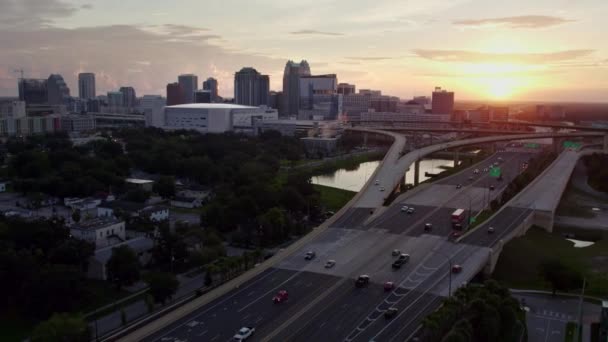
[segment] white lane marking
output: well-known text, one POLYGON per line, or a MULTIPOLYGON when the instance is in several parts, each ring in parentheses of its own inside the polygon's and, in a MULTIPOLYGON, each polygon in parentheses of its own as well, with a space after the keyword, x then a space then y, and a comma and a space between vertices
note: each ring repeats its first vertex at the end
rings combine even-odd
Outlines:
POLYGON ((547 341, 549 337, 549 327, 550 329, 551 320, 547 320, 547 324, 546 331, 545 340, 543 341, 547 342, 547 341))
POLYGON ((242 312, 255 303, 262 299, 267 297, 272 293, 276 292, 276 290, 282 286, 290 281, 297 276, 302 272, 297 272, 278 285, 260 296, 248 304, 241 307, 237 312, 242 312))
POLYGON ((199 334, 198 335, 198 336, 202 336, 208 332, 208 330, 206 330, 204 331, 199 334))

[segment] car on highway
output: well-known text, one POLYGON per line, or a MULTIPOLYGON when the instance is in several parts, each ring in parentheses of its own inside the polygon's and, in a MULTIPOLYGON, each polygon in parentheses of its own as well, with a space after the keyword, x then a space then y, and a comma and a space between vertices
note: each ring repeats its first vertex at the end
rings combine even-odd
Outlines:
POLYGON ((409 209, 407 211, 408 214, 413 214, 415 212, 415 208, 411 207, 409 207, 409 209))
POLYGON ((392 252, 392 256, 397 256, 402 253, 400 251, 399 249, 394 249, 392 252))
POLYGON ((468 180, 472 180, 475 178, 473 176, 469 176, 468 180))
POLYGON ((492 165, 497 166, 500 164, 497 162, 496 162, 492 165))
POLYGON ((355 283, 355 286, 359 288, 367 286, 369 284, 370 278, 368 275, 360 275, 357 279, 355 283))
POLYGON ((472 172, 475 174, 479 174, 479 169, 476 169, 472 172))
POLYGON ((375 180, 374 185, 379 185, 380 184, 379 180, 375 180))
POLYGON ((453 265, 451 269, 452 273, 460 273, 462 270, 462 266, 457 264, 453 265))
POLYGON ((378 189, 382 192, 385 191, 385 187, 381 187, 378 189))
POLYGON ((391 291, 395 288, 395 284, 393 282, 389 281, 388 281, 384 283, 384 290, 387 291, 391 291))
POLYGON ((451 235, 452 238, 457 238, 461 236, 462 235, 462 231, 460 230, 454 230, 451 235))
POLYGON ((335 260, 328 260, 325 265, 324 267, 327 268, 331 268, 336 264, 335 260))
POLYGON ((487 231, 490 235, 491 234, 495 232, 495 231, 494 227, 489 227, 487 231))
POLYGON ((428 231, 427 232, 432 230, 432 224, 430 223, 426 223, 424 227, 424 231, 428 231))
POLYGON ((385 319, 390 319, 396 316, 398 312, 398 309, 394 307, 392 307, 388 309, 384 312, 384 315, 385 319))
POLYGON ((405 262, 409 261, 410 257, 410 255, 405 253, 401 253, 398 258, 398 260, 404 260, 405 262))
POLYGON ((273 302, 279 304, 277 303, 281 303, 287 300, 289 296, 288 297, 288 292, 285 290, 280 290, 273 298, 273 302))
POLYGON ((408 206, 402 206, 401 208, 401 212, 407 212, 409 208, 408 206))
POLYGON ((490 185, 489 188, 490 191, 496 190, 495 189, 494 185, 490 185))
POLYGON ((406 262, 406 260, 402 259, 396 259, 392 264, 392 268, 395 269, 400 269, 406 262))
POLYGON ((316 254, 314 251, 308 251, 305 255, 305 260, 311 260, 315 258, 316 254))
POLYGON ((488 172, 488 168, 484 168, 483 170, 484 172, 488 172))
POLYGON ((238 332, 238 333, 234 335, 233 340, 234 341, 244 341, 251 337, 254 333, 255 332, 255 328, 251 327, 242 327, 238 332))
POLYGON ((462 187, 462 185, 461 184, 457 184, 456 187, 457 189, 461 189, 462 187))

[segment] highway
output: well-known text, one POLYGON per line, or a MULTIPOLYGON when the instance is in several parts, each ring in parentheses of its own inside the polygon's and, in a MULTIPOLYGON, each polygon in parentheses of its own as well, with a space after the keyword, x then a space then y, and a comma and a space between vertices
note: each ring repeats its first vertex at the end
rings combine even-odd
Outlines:
MULTIPOLYGON (((443 297, 448 296, 450 263, 463 265, 463 272, 452 276, 452 290, 471 279, 486 264, 492 243, 498 236, 481 234, 465 244, 456 244, 445 240, 450 231, 450 215, 454 208, 463 207, 468 209, 469 199, 474 212, 480 210, 484 203, 499 195, 502 188, 521 171, 521 163, 531 157, 531 153, 499 152, 483 162, 414 193, 401 196, 374 219, 370 219, 370 208, 353 207, 313 240, 269 269, 233 290, 147 337, 144 341, 228 341, 242 325, 255 327, 257 331, 252 341, 403 341, 412 335, 425 315, 436 309, 443 297), (483 167, 497 160, 500 155, 504 160, 501 164, 504 181, 499 183, 483 172, 483 167), (408 263, 396 271, 391 268, 393 248, 411 255, 408 263), (272 304, 272 298, 276 292, 284 289, 289 291, 289 300, 280 304, 272 304), (354 281, 361 274, 369 274, 371 282, 367 288, 355 288, 354 281), (399 308, 397 316, 387 321, 382 314, 389 307, 399 308), (383 286, 386 281, 393 281, 397 286, 394 291, 385 292, 383 286), (414 206, 416 210, 414 214, 403 213, 400 209, 402 205, 414 206), (310 261, 303 260, 307 250, 316 251, 316 258, 310 261), (423 227, 425 222, 433 222, 433 230, 424 235, 423 227), (324 268, 325 261, 335 259, 336 265, 329 269, 324 268), (470 181, 474 168, 479 168, 481 172, 470 181), (494 191, 487 189, 493 181, 496 187, 494 191), (462 189, 456 189, 456 184, 462 184, 462 189)), ((380 192, 377 185, 369 191, 380 192)))

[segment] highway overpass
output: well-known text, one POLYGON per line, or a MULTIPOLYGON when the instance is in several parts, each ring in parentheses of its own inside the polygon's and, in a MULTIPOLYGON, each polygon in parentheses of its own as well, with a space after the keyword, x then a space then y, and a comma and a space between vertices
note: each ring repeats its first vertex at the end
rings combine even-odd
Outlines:
POLYGON ((468 179, 473 167, 482 167, 487 161, 433 184, 420 187, 401 196, 389 207, 381 207, 389 190, 401 182, 405 170, 425 155, 448 148, 488 142, 516 139, 535 139, 541 137, 571 137, 589 133, 567 134, 551 133, 479 138, 434 145, 401 156, 406 138, 396 133, 357 128, 351 128, 365 134, 382 134, 394 141, 377 170, 360 192, 332 218, 306 236, 251 271, 147 325, 122 339, 128 341, 227 340, 240 326, 252 325, 258 328, 257 338, 267 341, 336 341, 340 340, 357 341, 404 339, 411 336, 424 316, 435 309, 450 290, 468 281, 488 264, 493 254, 492 246, 514 229, 513 223, 525 218, 528 209, 505 211, 502 222, 496 228, 498 234, 491 237, 481 231, 470 235, 459 245, 445 240, 450 231, 449 214, 455 205, 481 208, 489 200, 496 197, 520 171, 519 164, 532 156, 517 153, 504 155, 505 181, 493 191, 488 190, 489 177, 486 173, 473 180, 468 179), (393 259, 389 254, 394 248, 411 254, 411 261, 399 271, 392 271, 390 265, 393 259), (284 288, 290 291, 289 302, 274 306, 269 300, 275 292, 284 288), (372 280, 368 289, 354 289, 354 278, 361 274, 369 274, 372 280), (380 315, 390 306, 399 307, 400 315, 387 323, 380 315), (449 265, 455 263, 463 265, 463 272, 450 278, 449 265), (394 291, 384 292, 381 285, 388 280, 394 281, 397 287, 394 291), (402 205, 417 207, 415 215, 408 215, 399 210, 402 205), (317 258, 309 262, 302 259, 307 250, 317 251, 317 258), (426 221, 433 221, 433 232, 425 233, 422 229, 426 221), (331 269, 323 268, 324 262, 334 258, 338 263, 331 269), (373 183, 376 178, 388 189, 383 192, 373 183), (382 212, 372 216, 368 214, 370 209, 382 208, 382 212), (464 184, 461 191, 456 184, 464 184))

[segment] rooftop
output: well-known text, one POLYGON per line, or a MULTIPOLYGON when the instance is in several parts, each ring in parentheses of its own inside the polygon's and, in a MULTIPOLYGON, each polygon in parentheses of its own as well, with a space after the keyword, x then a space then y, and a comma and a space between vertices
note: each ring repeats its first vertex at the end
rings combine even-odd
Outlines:
POLYGON ((109 260, 112 255, 113 249, 122 245, 126 245, 133 249, 136 253, 149 250, 153 247, 154 243, 152 239, 144 237, 138 237, 133 239, 117 244, 99 249, 95 251, 94 258, 99 261, 105 264, 109 260))
POLYGON ((177 108, 198 109, 239 109, 258 108, 260 107, 247 106, 235 104, 225 103, 192 103, 188 104, 183 104, 164 107, 167 108, 177 108))
POLYGON ((122 222, 123 221, 117 219, 111 218, 98 218, 94 219, 79 223, 71 227, 71 229, 84 230, 95 230, 99 228, 103 228, 116 223, 122 222))
POLYGON ((155 182, 152 180, 143 179, 131 178, 127 178, 126 180, 125 178, 125 182, 133 184, 149 184, 155 182))

